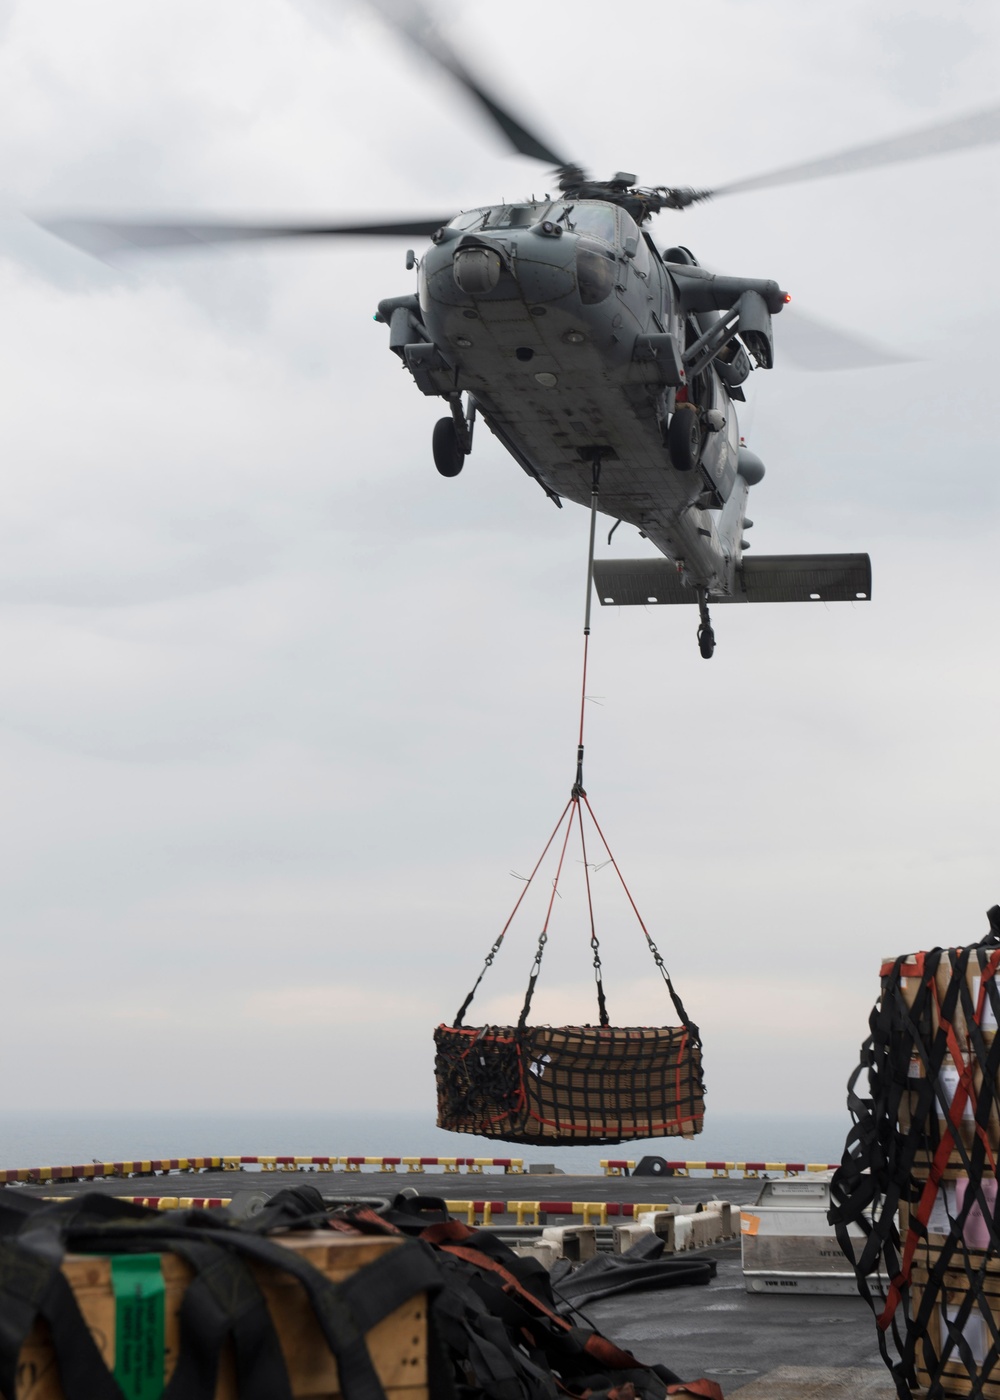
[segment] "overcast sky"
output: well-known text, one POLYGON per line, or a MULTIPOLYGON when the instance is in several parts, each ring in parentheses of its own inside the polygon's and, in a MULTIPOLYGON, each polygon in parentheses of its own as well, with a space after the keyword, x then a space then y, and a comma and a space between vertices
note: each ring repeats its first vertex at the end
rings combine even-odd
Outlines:
MULTIPOLYGON (((545 170, 511 155, 450 82, 417 62, 362 8, 335 0, 0 1, 0 658, 0 902, 5 996, 0 1028, 0 1107, 114 1107, 156 1100, 166 1107, 433 1107, 431 1028, 454 1014, 566 799, 574 774, 587 514, 554 508, 484 430, 460 479, 438 478, 429 452, 438 405, 418 394, 371 317, 379 298, 412 289, 402 244, 290 247, 102 266, 33 228, 20 210, 331 216, 433 214, 545 190, 545 170)), ((1000 893, 996 625, 1000 596, 996 369, 998 147, 739 198, 658 219, 657 236, 730 273, 777 278, 809 312, 916 358, 890 369, 811 376, 779 365, 755 376, 740 426, 769 471, 750 499, 756 552, 870 550, 875 581, 872 604, 717 609, 715 659, 699 658, 691 609, 599 610, 593 633, 586 779, 593 806, 704 1040, 709 1111, 820 1112, 837 1107, 863 1037, 883 955, 978 938, 1000 893)), ((1000 11, 982 2, 707 0, 700 6, 467 0, 452 7, 452 39, 550 139, 602 175, 624 167, 648 182, 719 183, 996 103, 1000 11)), ((605 869, 594 877, 612 1018, 624 1025, 672 1018, 634 922, 605 869)), ((576 866, 555 918, 536 1019, 592 1020, 592 983, 576 866)), ((485 982, 479 1018, 514 1015, 539 926, 533 905, 485 982)), ((629 558, 649 548, 624 526, 601 552, 629 558)))

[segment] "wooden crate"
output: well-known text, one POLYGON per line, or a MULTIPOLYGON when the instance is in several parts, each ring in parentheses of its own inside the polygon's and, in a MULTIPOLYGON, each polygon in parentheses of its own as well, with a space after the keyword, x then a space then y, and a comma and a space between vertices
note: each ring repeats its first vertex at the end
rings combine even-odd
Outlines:
MULTIPOLYGON (((938 1080, 945 1102, 936 1094, 929 1112, 937 1118, 940 1133, 950 1126, 954 1136, 970 1149, 978 1134, 975 1121, 976 1107, 971 1096, 966 1097, 958 1124, 952 1123, 944 1106, 952 1103, 962 1074, 971 1067, 973 1092, 977 1104, 984 1090, 984 1075, 978 1063, 968 1055, 960 1065, 947 1053, 938 1072, 938 1080)), ((910 1127, 917 1109, 920 1082, 925 1080, 926 1070, 922 1060, 915 1055, 910 1061, 908 1081, 915 1086, 902 1094, 898 1112, 899 1128, 905 1132, 910 1127)), ((985 1092, 993 1095, 985 1128, 987 1140, 996 1158, 1000 1151, 1000 1074, 992 1085, 985 1084, 985 1092)), ((928 1162, 933 1158, 933 1152, 920 1152, 921 1159, 928 1162)), ((961 1157, 953 1151, 952 1157, 955 1167, 961 1167, 961 1157)))
MULTIPOLYGON (((341 1394, 337 1366, 327 1346, 301 1284, 273 1267, 250 1263, 271 1313, 288 1368, 293 1396, 329 1400, 341 1394)), ((373 1362, 389 1400, 427 1400, 427 1299, 418 1294, 374 1327, 366 1337, 373 1362)), ((275 1241, 305 1259, 331 1280, 339 1283, 402 1243, 396 1238, 315 1231, 280 1237, 275 1241)), ((62 1268, 74 1291, 79 1307, 110 1369, 114 1369, 116 1349, 116 1304, 112 1288, 110 1259, 102 1256, 66 1255, 62 1268)), ((21 1352, 15 1400, 65 1400, 46 1328, 37 1323, 21 1352)), ((162 1254, 161 1265, 165 1288, 164 1383, 171 1377, 178 1357, 180 1304, 193 1271, 175 1255, 162 1254)), ((222 1358, 215 1400, 234 1400, 237 1394, 234 1359, 228 1346, 222 1358)))
MULTIPOLYGON (((940 1299, 941 1295, 950 1314, 954 1315, 965 1298, 968 1284, 963 1273, 947 1271, 939 1299, 933 1303, 928 1329, 939 1357, 943 1347, 940 1299)), ((939 1380, 943 1397, 964 1399, 973 1392, 973 1382, 959 1355, 954 1354, 940 1370, 939 1380)), ((964 1330, 976 1360, 983 1360, 992 1343, 989 1327, 976 1302, 964 1330)), ((1000 1327, 1000 1277, 990 1275, 977 1295, 986 1302, 995 1326, 1000 1327)), ((914 1269, 911 1284, 911 1315, 915 1317, 929 1284, 928 1273, 922 1269, 914 1269)), ((988 1376, 980 1375, 980 1394, 984 1400, 1000 1400, 1000 1360, 992 1368, 988 1376)), ((918 1342, 916 1350, 916 1375, 920 1386, 929 1387, 932 1378, 926 1365, 922 1345, 918 1342)))
MULTIPOLYGON (((929 1146, 918 1147, 915 1153, 911 1170, 911 1177, 921 1188, 928 1178, 937 1152, 929 1146)), ((941 1180, 953 1182, 967 1178, 969 1174, 968 1170, 957 1147, 953 1146, 941 1174, 941 1180)), ((994 1164, 987 1155, 982 1165, 982 1180, 996 1180, 1000 1173, 995 1163, 1000 1164, 1000 1148, 991 1148, 994 1164)), ((971 1156, 972 1148, 966 1144, 966 1161, 971 1156)))
MULTIPOLYGON (((942 1180, 928 1219, 926 1236, 918 1239, 914 1260, 918 1266, 928 1268, 939 1258, 941 1250, 952 1237, 953 1223, 960 1212, 968 1178, 963 1175, 956 1178, 942 1180)), ((964 1251, 977 1268, 985 1263, 987 1272, 1000 1274, 1000 1253, 989 1259, 989 1223, 977 1200, 970 1209, 966 1219, 958 1252, 964 1251)), ((899 1209, 900 1233, 904 1243, 916 1204, 900 1202, 899 1209)), ((988 1209, 992 1211, 999 1186, 995 1178, 984 1179, 982 1186, 988 1209)))
MULTIPOLYGON (((977 1006, 982 978, 996 980, 1000 974, 1000 957, 997 952, 981 949, 970 958, 966 971, 966 983, 973 1008, 977 1006)), ((921 982, 920 968, 915 955, 910 955, 900 969, 900 991, 906 1005, 912 1008, 921 982)), ((998 1028, 990 997, 986 994, 980 1019, 980 1027, 985 1044, 991 1044, 998 1028)), ((943 1000, 951 981, 952 969, 946 950, 936 971, 935 983, 939 1000, 943 1000)), ((952 1022, 960 1040, 964 1042, 969 1037, 966 1013, 961 994, 957 1002, 952 1022)), ((886 959, 883 963, 883 983, 888 969, 895 959, 886 959)), ((936 1005, 932 1014, 934 1030, 938 1029, 939 1021, 936 1005)))

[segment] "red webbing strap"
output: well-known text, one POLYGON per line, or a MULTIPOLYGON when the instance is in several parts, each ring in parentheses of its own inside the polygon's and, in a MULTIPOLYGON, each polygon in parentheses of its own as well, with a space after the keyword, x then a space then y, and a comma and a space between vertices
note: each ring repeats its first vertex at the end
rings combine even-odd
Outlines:
POLYGON ((987 999, 988 981, 994 979, 1000 963, 1000 949, 991 954, 986 963, 981 966, 980 982, 975 1013, 975 1021, 978 1027, 982 1025, 982 1014, 987 999))
POLYGON ((691 1022, 679 997, 676 993, 659 951, 646 926, 613 854, 593 811, 585 793, 581 796, 600 839, 644 935, 655 962, 663 978, 677 1015, 692 1034, 695 1041, 700 1045, 700 1035, 697 1027, 691 1022))
POLYGON ((970 945, 900 957, 884 964, 881 995, 873 1007, 859 1065, 848 1082, 848 1106, 853 1120, 843 1158, 833 1181, 831 1218, 841 1248, 855 1269, 859 1291, 878 1319, 878 1346, 901 1400, 906 1400, 920 1378, 933 1394, 949 1389, 950 1367, 961 1367, 977 1397, 1000 1362, 1000 1331, 983 1295, 983 1276, 1000 1246, 1000 1218, 994 1193, 999 1153, 991 1145, 1000 1098, 1000 1036, 992 1022, 1000 1013, 1000 904, 988 911, 990 934, 970 945), (904 1202, 909 1208, 909 1225, 901 1241, 895 1214, 904 1202), (985 1351, 965 1333, 970 1317, 982 1331, 985 1351), (848 1233, 855 1225, 865 1239, 860 1255, 848 1233), (888 1274, 887 1300, 874 1280, 888 1274))
POLYGON ((580 835, 588 914, 591 933, 590 942, 593 955, 600 1025, 609 1026, 609 1019, 602 979, 602 973, 598 939, 596 931, 590 876, 590 869, 587 856, 586 841, 581 809, 577 799, 576 808, 580 835))
POLYGON ((478 1250, 455 1244, 446 1243, 438 1246, 444 1251, 474 1266, 498 1274, 504 1281, 504 1290, 517 1295, 527 1301, 538 1311, 563 1330, 571 1331, 572 1327, 569 1322, 547 1307, 537 1296, 522 1285, 515 1275, 498 1262, 478 1250))
MULTIPOLYGON (((920 1238, 912 1222, 909 1227, 899 1271, 891 1281, 887 1293, 885 1305, 877 1320, 878 1329, 884 1332, 890 1327, 897 1308, 901 1303, 901 1288, 910 1283, 912 1260, 920 1238)), ((945 1132, 934 1158, 915 1215, 922 1225, 926 1228, 939 1190, 943 1172, 947 1164, 953 1143, 950 1127, 945 1132)))
MULTIPOLYGON (((937 1147, 915 1215, 920 1224, 926 1228, 955 1142, 954 1129, 960 1127, 968 1092, 965 1075, 961 1075, 948 1112, 947 1126, 937 1147)), ((912 1222, 909 1227, 899 1270, 890 1283, 884 1307, 877 1320, 877 1326, 883 1332, 887 1330, 901 1301, 901 1288, 910 1284, 913 1256, 921 1238, 912 1222)), ((924 954, 920 953, 915 961, 922 982, 928 987, 937 1008, 940 1028, 945 1030, 946 1042, 957 1068, 965 1061, 951 1021, 942 1019, 940 998, 937 991, 936 968, 926 977, 924 954)), ((971 1068, 967 1067, 969 1076, 971 1082, 971 1068)), ((900 976, 905 972, 901 966, 900 976)))
MULTIPOLYGON (((949 1119, 956 1128, 961 1124, 966 1102, 970 1101, 974 1116, 978 1105, 974 1086, 973 1065, 960 1043, 952 1021, 944 1017, 935 977, 932 990, 938 1013, 940 1027, 945 1030, 949 1052, 957 1070, 960 1066, 959 1081, 949 1112, 949 1119)), ((992 1171, 996 1174, 996 1159, 983 1126, 977 1121, 975 1125, 976 1134, 982 1142, 992 1171)), ((981 977, 980 994, 983 990, 983 982, 981 977)))
POLYGON ((420 1232, 419 1238, 433 1245, 442 1245, 446 1243, 454 1243, 468 1238, 475 1233, 472 1228, 457 1220, 451 1219, 427 1227, 420 1232))
MULTIPOLYGON (((899 969, 900 976, 910 978, 914 977, 924 980, 925 953, 921 952, 914 955, 914 961, 909 964, 902 964, 899 969)), ((895 960, 883 962, 880 972, 880 977, 884 979, 889 977, 894 971, 896 964, 895 960)))
MULTIPOLYGON (((517 1296, 564 1332, 570 1333, 576 1330, 570 1322, 552 1310, 498 1261, 476 1249, 453 1243, 441 1242, 450 1231, 449 1226, 455 1225, 468 1236, 475 1233, 458 1221, 429 1227, 420 1233, 422 1238, 479 1269, 494 1273, 502 1279, 505 1292, 517 1296)), ((592 1332, 583 1344, 583 1350, 606 1367, 617 1370, 647 1370, 646 1366, 634 1356, 599 1334, 592 1332)), ((667 1394, 682 1396, 686 1394, 708 1400, 724 1400, 722 1391, 715 1383, 700 1379, 692 1382, 667 1385, 667 1394)))
POLYGON ((458 1012, 454 1021, 455 1027, 461 1027, 464 1015, 472 1001, 485 974, 491 965, 531 885, 561 826, 572 806, 572 797, 567 803, 545 846, 523 888, 508 919, 486 958, 484 966, 477 979, 458 1012))
POLYGON ((633 1369, 643 1365, 632 1354, 620 1348, 605 1337, 597 1333, 591 1333, 584 1345, 584 1351, 607 1366, 617 1369, 633 1369))
MULTIPOLYGON (((877 1328, 885 1333, 891 1325, 896 1311, 900 1304, 902 1287, 909 1284, 913 1257, 920 1238, 912 1221, 908 1228, 906 1243, 898 1272, 890 1282, 883 1311, 877 1316, 877 1328)), ((932 1162, 927 1181, 915 1214, 917 1220, 926 1227, 937 1195, 942 1175, 953 1145, 950 1129, 947 1129, 932 1162)), ((928 981, 925 972, 925 954, 919 951, 910 964, 899 964, 898 976, 917 977, 925 986, 936 982, 936 966, 928 981)), ((892 975, 897 967, 897 960, 883 962, 880 974, 883 981, 892 975)))
MULTIPOLYGON (((937 1011, 939 1027, 944 1031, 948 1050, 959 1076, 955 1092, 948 1109, 947 1125, 935 1153, 915 1214, 916 1221, 926 1229, 953 1148, 958 1140, 967 1102, 971 1103, 974 1115, 977 1107, 972 1063, 960 1042, 952 1020, 944 1015, 935 969, 929 978, 924 978, 924 954, 919 954, 916 962, 919 967, 921 979, 930 990, 937 1011)), ((901 1299, 901 1287, 910 1283, 913 1256, 921 1237, 912 1222, 908 1230, 899 1272, 891 1282, 885 1305, 876 1325, 883 1331, 887 1330, 901 1299)), ((975 1133, 982 1143, 993 1174, 996 1175, 996 1159, 983 1125, 975 1121, 975 1133)), ((975 1019, 979 1026, 986 995, 987 973, 985 967, 981 972, 975 1019)), ((992 976, 1000 962, 1000 951, 992 953, 988 966, 992 976)), ((909 972, 909 967, 902 967, 900 973, 909 972)))
POLYGON ((563 868, 567 848, 573 824, 574 810, 578 805, 576 797, 571 797, 566 809, 571 811, 561 849, 543 926, 539 939, 518 1024, 519 1032, 525 1027, 548 936, 548 930, 563 868))

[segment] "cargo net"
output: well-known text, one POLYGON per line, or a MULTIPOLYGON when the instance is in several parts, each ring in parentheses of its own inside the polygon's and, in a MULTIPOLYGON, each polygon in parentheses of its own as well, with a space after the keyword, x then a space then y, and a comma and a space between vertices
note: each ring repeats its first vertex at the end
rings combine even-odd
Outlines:
POLYGON ((440 1125, 452 1130, 525 1143, 600 1143, 678 1134, 692 1135, 701 1130, 703 1114, 700 1049, 687 1028, 537 1027, 486 1027, 476 1030, 441 1026, 435 1033, 440 1125))
POLYGON ((578 782, 557 825, 452 1026, 441 1025, 435 1032, 439 1127, 523 1144, 606 1143, 668 1135, 692 1136, 701 1131, 704 1111, 700 1037, 674 988, 662 958, 643 921, 578 782), (680 1024, 676 1026, 620 1028, 610 1026, 593 907, 582 811, 586 810, 643 932, 680 1024), (529 1016, 571 832, 579 827, 596 986, 599 1026, 530 1027, 529 1016), (464 1017, 544 859, 561 834, 559 862, 517 1026, 465 1028, 464 1017))
POLYGON ((832 1217, 841 1247, 857 1273, 859 1290, 877 1315, 879 1345, 902 1400, 916 1387, 931 1400, 942 1397, 1000 1398, 1000 1218, 997 1183, 1000 1148, 1000 985, 1000 905, 989 910, 990 934, 978 944, 896 958, 882 967, 882 995, 872 1014, 860 1064, 848 1086, 848 1105, 854 1122, 832 1188, 832 1217), (861 1080, 867 1076, 868 1097, 861 1097, 861 1080))

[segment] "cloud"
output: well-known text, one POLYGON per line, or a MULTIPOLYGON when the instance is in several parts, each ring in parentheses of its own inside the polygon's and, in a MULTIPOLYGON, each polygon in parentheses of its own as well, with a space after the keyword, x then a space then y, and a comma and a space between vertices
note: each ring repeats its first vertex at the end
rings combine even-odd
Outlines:
MULTIPOLYGON (((11 216, 0 226, 0 784, 0 928, 13 1004, 0 1031, 0 1104, 141 1103, 212 1106, 432 1104, 432 1026, 454 1014, 490 947, 564 802, 575 774, 586 512, 555 509, 486 431, 457 481, 435 474, 429 436, 442 407, 416 392, 372 317, 379 298, 412 288, 402 245, 286 247, 105 268, 11 216)), ((993 652, 998 530, 993 393, 995 157, 989 151, 701 206, 655 226, 661 246, 680 239, 720 270, 779 278, 808 311, 921 358, 919 363, 835 378, 754 374, 740 425, 769 468, 751 507, 757 553, 870 549, 876 587, 870 606, 718 609, 716 657, 700 660, 689 609, 595 610, 585 776, 594 809, 705 1042, 710 1105, 839 1107, 886 953, 978 937, 995 885, 1000 828, 988 776, 998 760, 993 652)), ((548 182, 545 170, 507 155, 484 121, 362 12, 335 7, 322 31, 303 5, 112 1, 96 9, 40 0, 10 9, 0 60, 0 163, 7 209, 398 217, 511 198, 548 182)), ((946 36, 926 4, 908 33, 907 72, 920 75, 945 51, 939 82, 901 83, 895 42, 905 7, 850 4, 838 19, 788 0, 709 0, 701 21, 714 35, 711 103, 699 65, 666 63, 669 80, 610 91, 593 36, 609 32, 605 11, 512 4, 504 25, 481 0, 453 13, 457 39, 508 97, 597 173, 634 168, 644 180, 700 184, 738 177, 993 102, 998 39, 995 7, 964 4, 946 36)), ((616 1018, 670 1016, 640 931, 607 869, 593 881, 609 996, 616 1018)), ((575 862, 557 903, 537 1011, 554 1020, 593 1015, 588 928, 575 862)), ((528 904, 484 985, 476 1014, 515 1015, 543 916, 528 904)), ((651 0, 637 0, 632 25, 668 55, 674 20, 651 0)), ((623 527, 608 550, 621 558, 649 547, 623 527)))
POLYGON ((277 1027, 348 1026, 373 1030, 380 1022, 391 1020, 396 1027, 420 1022, 420 1009, 414 1005, 413 999, 398 991, 385 990, 377 985, 353 985, 333 984, 284 987, 252 994, 244 1003, 240 1020, 263 1026, 277 1027))

